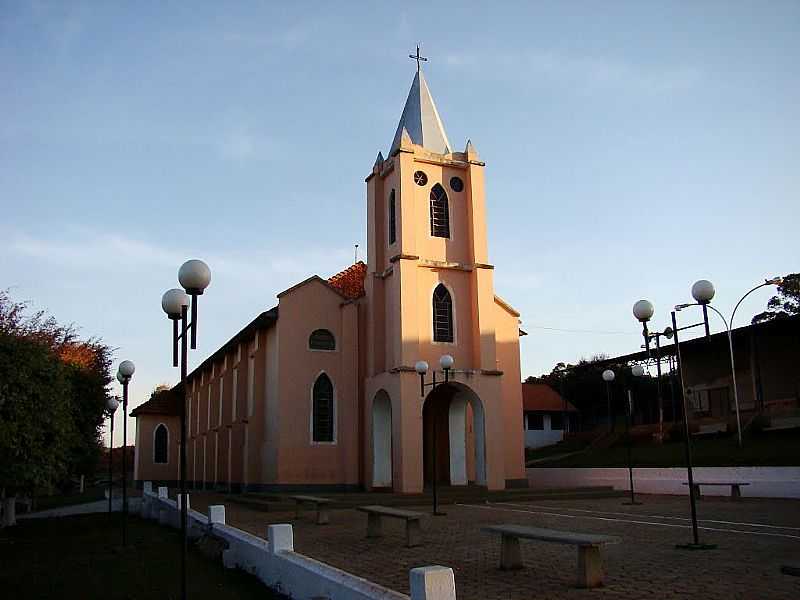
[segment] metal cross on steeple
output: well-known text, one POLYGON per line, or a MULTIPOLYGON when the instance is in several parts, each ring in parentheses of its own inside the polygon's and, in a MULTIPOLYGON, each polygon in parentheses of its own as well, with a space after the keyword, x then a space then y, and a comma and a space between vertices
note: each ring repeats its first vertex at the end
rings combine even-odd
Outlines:
POLYGON ((429 59, 420 55, 420 47, 418 44, 416 47, 416 54, 414 55, 409 55, 409 58, 414 59, 415 59, 417 63, 417 67, 418 73, 420 70, 420 61, 425 62, 429 59))

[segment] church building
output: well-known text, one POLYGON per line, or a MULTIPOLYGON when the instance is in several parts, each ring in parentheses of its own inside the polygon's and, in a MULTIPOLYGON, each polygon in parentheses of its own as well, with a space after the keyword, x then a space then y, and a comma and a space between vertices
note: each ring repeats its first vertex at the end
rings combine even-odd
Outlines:
POLYGON ((135 478, 173 485, 179 478, 179 401, 187 401, 187 478, 193 488, 243 491, 390 489, 402 493, 420 493, 436 474, 439 483, 456 486, 474 484, 494 490, 527 485, 524 466, 524 436, 519 343, 519 312, 495 294, 486 233, 485 167, 471 141, 459 152, 451 146, 422 71, 418 68, 386 158, 380 152, 366 179, 368 258, 327 279, 315 275, 278 294, 277 307, 265 310, 190 373, 185 391, 181 386, 159 393, 130 413, 136 417, 135 478), (438 385, 422 387, 415 365, 421 360, 430 364, 426 384, 435 376, 438 385), (446 384, 439 364, 443 354, 455 359, 446 384))

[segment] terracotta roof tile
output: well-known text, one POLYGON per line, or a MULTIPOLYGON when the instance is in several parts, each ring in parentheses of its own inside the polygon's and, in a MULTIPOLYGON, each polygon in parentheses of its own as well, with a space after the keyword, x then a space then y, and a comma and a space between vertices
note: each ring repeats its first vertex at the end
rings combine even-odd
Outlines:
POLYGON ((328 284, 335 288, 346 297, 351 300, 357 299, 365 294, 364 281, 367 270, 366 264, 360 261, 328 279, 328 284))
POLYGON ((576 408, 548 385, 535 383, 522 383, 523 399, 523 409, 526 411, 537 411, 560 412, 565 410, 569 412, 577 412, 576 408))
POLYGON ((179 416, 180 406, 180 383, 175 388, 156 392, 149 400, 135 408, 130 412, 130 416, 134 417, 147 414, 168 415, 179 416))

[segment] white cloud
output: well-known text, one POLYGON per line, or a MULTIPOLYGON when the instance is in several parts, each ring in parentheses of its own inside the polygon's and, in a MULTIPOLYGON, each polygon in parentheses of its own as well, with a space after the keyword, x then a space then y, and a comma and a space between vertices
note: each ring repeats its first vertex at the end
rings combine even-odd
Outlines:
POLYGON ((220 142, 219 150, 222 156, 229 159, 240 161, 262 158, 266 158, 269 154, 268 149, 268 145, 264 140, 245 130, 238 130, 236 131, 231 131, 224 135, 220 142))
POLYGON ((646 66, 601 56, 574 56, 552 51, 536 51, 516 54, 502 52, 485 54, 461 53, 451 53, 444 57, 445 64, 456 69, 481 69, 501 77, 519 80, 528 77, 537 77, 583 89, 607 89, 656 94, 688 90, 702 80, 702 70, 692 66, 646 66))

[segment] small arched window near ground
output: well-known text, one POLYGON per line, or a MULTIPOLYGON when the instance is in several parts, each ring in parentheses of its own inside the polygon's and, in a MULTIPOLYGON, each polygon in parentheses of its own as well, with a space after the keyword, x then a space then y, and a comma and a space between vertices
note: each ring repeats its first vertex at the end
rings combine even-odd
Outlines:
POLYGON ((325 350, 330 351, 335 350, 336 345, 334 336, 328 329, 317 329, 312 332, 309 338, 309 348, 313 350, 325 350))
POLYGON ((450 238, 449 215, 448 197, 443 187, 437 183, 432 189, 430 195, 430 219, 431 235, 435 237, 450 238))
POLYGON ((442 342, 453 343, 453 316, 452 299, 450 293, 443 284, 439 284, 434 291, 433 296, 433 336, 435 342, 442 342))
POLYGON ((167 427, 163 424, 159 424, 155 430, 154 435, 154 463, 159 464, 164 464, 168 463, 168 438, 169 436, 167 427))
POLYGON ((334 442, 334 400, 333 385, 327 374, 322 373, 314 383, 313 392, 312 438, 314 442, 334 442))

